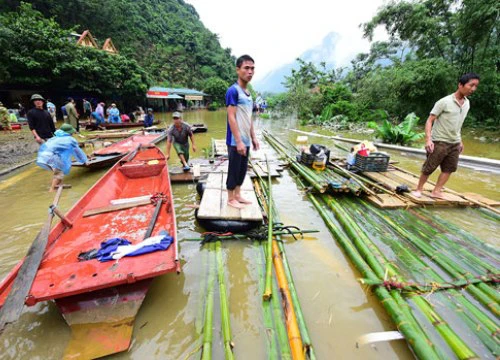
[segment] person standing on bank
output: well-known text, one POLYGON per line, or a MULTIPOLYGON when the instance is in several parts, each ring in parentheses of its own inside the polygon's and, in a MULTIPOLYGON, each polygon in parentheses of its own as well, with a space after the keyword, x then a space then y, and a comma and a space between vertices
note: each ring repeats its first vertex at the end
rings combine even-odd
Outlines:
POLYGON ((48 111, 43 108, 45 100, 41 95, 37 94, 33 94, 30 100, 35 107, 28 111, 27 115, 28 123, 30 129, 34 136, 36 142, 40 144, 44 143, 48 139, 54 136, 55 131, 56 131, 54 123, 51 116, 48 111))
POLYGON ((254 132, 252 119, 253 101, 251 95, 247 89, 247 85, 251 80, 254 74, 254 60, 248 55, 243 55, 237 59, 236 68, 238 79, 226 92, 227 121, 227 128, 226 143, 228 146, 228 152, 229 160, 226 187, 228 191, 228 205, 237 208, 242 208, 251 202, 245 199, 241 195, 241 188, 247 171, 250 147, 252 144, 254 150, 259 150, 259 144, 254 132))
POLYGON ((193 133, 190 125, 182 121, 181 114, 178 112, 174 112, 172 116, 173 116, 173 123, 167 131, 168 136, 167 141, 167 152, 166 157, 169 161, 172 143, 183 165, 183 171, 189 171, 190 167, 188 163, 189 159, 189 145, 188 136, 191 140, 192 148, 193 152, 196 152, 196 146, 195 146, 193 133))
POLYGON ((427 158, 422 167, 420 178, 416 189, 412 194, 416 197, 421 197, 424 186, 431 174, 440 166, 441 172, 434 188, 430 196, 434 198, 443 198, 442 189, 448 180, 451 174, 457 170, 459 154, 463 152, 464 147, 461 138, 461 128, 469 110, 470 104, 467 97, 471 95, 476 91, 480 79, 478 75, 474 73, 467 73, 460 77, 456 92, 443 98, 436 102, 425 125, 425 133, 427 158))
POLYGON ((75 102, 73 98, 68 98, 68 102, 65 106, 65 107, 67 114, 67 119, 65 122, 70 124, 74 128, 76 129, 76 133, 79 133, 79 122, 78 120, 79 116, 75 106, 75 102))

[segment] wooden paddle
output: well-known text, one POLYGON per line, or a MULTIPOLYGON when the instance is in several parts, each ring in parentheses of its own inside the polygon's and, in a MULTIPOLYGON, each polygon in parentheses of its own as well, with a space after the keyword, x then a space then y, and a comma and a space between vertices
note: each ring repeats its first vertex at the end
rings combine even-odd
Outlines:
MULTIPOLYGON (((49 210, 48 218, 41 230, 36 237, 28 251, 26 256, 18 272, 8 296, 4 304, 0 310, 0 333, 2 333, 6 325, 17 321, 21 314, 25 303, 25 300, 28 295, 39 266, 46 248, 51 227, 51 223, 54 216, 53 212, 49 210)), ((57 206, 64 187, 60 186, 57 191, 52 206, 57 206)))

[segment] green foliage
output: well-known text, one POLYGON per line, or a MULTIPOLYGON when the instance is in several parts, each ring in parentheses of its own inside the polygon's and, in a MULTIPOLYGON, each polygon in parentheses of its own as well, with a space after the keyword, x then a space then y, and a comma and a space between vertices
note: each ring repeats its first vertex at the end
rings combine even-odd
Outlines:
POLYGON ((387 120, 383 121, 382 126, 374 122, 369 122, 366 126, 375 130, 375 135, 383 140, 384 143, 407 145, 424 137, 424 133, 418 133, 414 131, 414 127, 417 125, 419 118, 414 113, 410 113, 405 117, 404 121, 397 125, 393 125, 387 120))
MULTIPOLYGON (((234 65, 235 59, 231 54, 231 49, 222 49, 217 35, 205 28, 193 6, 181 0, 164 0, 160 1, 142 0, 96 0, 76 1, 54 0, 31 0, 30 4, 39 12, 34 25, 30 23, 33 16, 18 20, 20 33, 28 35, 22 25, 32 29, 32 34, 39 30, 40 36, 34 36, 38 41, 23 40, 25 53, 34 49, 33 55, 20 62, 25 66, 20 68, 20 73, 29 68, 42 72, 42 78, 45 72, 52 72, 53 67, 45 67, 48 63, 56 64, 65 59, 67 52, 74 52, 73 48, 69 49, 64 45, 52 47, 54 41, 64 42, 65 38, 54 36, 54 32, 64 31, 66 35, 70 33, 69 29, 79 32, 89 29, 101 46, 106 38, 111 37, 123 58, 137 61, 154 84, 166 83, 187 87, 197 85, 211 77, 217 77, 231 83, 235 78, 234 65), (44 59, 46 54, 51 61, 44 59)), ((0 1, 0 14, 4 14, 4 18, 22 6, 22 14, 27 10, 20 0, 0 1)), ((0 37, 5 39, 1 47, 2 51, 11 47, 21 48, 14 43, 9 29, 0 28, 0 37)), ((8 75, 1 66, 0 71, 0 82, 4 80, 8 75)), ((127 84, 135 84, 138 78, 128 80, 127 84)), ((69 37, 67 42, 76 42, 75 37, 69 37)), ((31 77, 32 73, 24 73, 24 77, 31 77)), ((124 71, 124 67, 120 66, 118 71, 124 71)), ((90 65, 80 64, 88 69, 90 65)))
POLYGON ((225 95, 227 90, 229 86, 227 82, 222 79, 218 77, 212 77, 205 80, 202 84, 202 90, 206 93, 210 95, 214 101, 221 103, 225 103, 225 95))
POLYGON ((350 70, 344 75, 346 69, 326 70, 324 63, 319 67, 298 59, 299 69, 293 70, 285 80, 287 93, 278 99, 277 105, 289 108, 296 112, 303 123, 310 122, 320 124, 331 123, 339 115, 343 121, 384 121, 391 117, 400 118, 413 111, 418 117, 425 119, 433 105, 437 100, 455 91, 460 74, 473 71, 482 76, 478 89, 471 98, 471 110, 466 120, 467 125, 484 126, 498 129, 500 122, 500 107, 498 101, 500 90, 499 56, 500 52, 499 30, 500 18, 500 2, 493 0, 398 0, 394 0, 381 7, 372 20, 362 26, 365 36, 371 41, 377 27, 383 27, 389 34, 388 41, 372 42, 370 52, 359 54, 352 60, 350 70), (319 110, 316 94, 319 88, 321 99, 319 110))
POLYGON ((207 108, 210 111, 216 111, 222 107, 221 104, 216 101, 214 101, 210 103, 207 108))
POLYGON ((148 77, 144 70, 133 60, 120 55, 115 55, 95 49, 78 46, 71 40, 70 34, 71 30, 62 29, 54 19, 44 18, 42 14, 34 9, 28 4, 23 3, 15 13, 7 13, 0 17, 0 48, 4 49, 0 60, 0 83, 5 85, 44 88, 51 89, 55 88, 84 90, 108 96, 119 95, 130 97, 136 97, 143 96, 148 87, 148 77))
POLYGON ((260 116, 259 117, 263 118, 264 119, 270 119, 270 117, 271 117, 269 113, 262 113, 258 115, 260 116))

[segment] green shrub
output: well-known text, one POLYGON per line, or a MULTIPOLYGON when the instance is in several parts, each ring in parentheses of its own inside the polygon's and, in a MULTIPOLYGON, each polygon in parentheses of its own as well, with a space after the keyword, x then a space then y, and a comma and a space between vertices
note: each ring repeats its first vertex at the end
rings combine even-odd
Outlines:
POLYGON ((210 111, 216 111, 222 106, 216 101, 214 101, 210 103, 207 108, 210 111))
POLYGON ((375 135, 386 143, 394 144, 407 145, 424 137, 424 133, 418 133, 413 130, 419 119, 414 113, 410 113, 405 117, 404 121, 397 125, 391 124, 387 119, 383 121, 382 126, 374 122, 369 122, 366 126, 375 130, 375 135))

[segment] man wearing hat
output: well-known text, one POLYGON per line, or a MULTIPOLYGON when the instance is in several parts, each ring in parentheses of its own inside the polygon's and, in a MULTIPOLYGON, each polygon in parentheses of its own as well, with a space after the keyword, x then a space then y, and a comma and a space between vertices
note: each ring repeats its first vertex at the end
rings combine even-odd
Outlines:
POLYGON ((167 155, 166 153, 167 161, 170 157, 170 152, 172 144, 173 143, 175 149, 183 165, 183 171, 190 171, 190 166, 188 165, 189 157, 189 145, 188 136, 191 140, 192 148, 193 152, 196 152, 196 147, 194 141, 193 133, 190 125, 182 121, 181 114, 178 112, 174 112, 172 116, 173 116, 173 123, 167 131, 168 138, 167 141, 167 155))
POLYGON ((41 144, 50 138, 54 136, 55 126, 51 116, 48 111, 43 108, 45 100, 42 96, 38 94, 33 94, 30 100, 34 106, 27 114, 28 124, 31 131, 32 132, 37 143, 41 144))
POLYGON ((7 130, 12 131, 12 129, 10 125, 10 116, 8 111, 7 108, 4 107, 2 102, 0 102, 0 123, 3 129, 3 130, 7 130))
POLYGON ((53 177, 50 189, 51 192, 55 191, 62 183, 63 177, 69 173, 72 163, 70 158, 75 157, 79 162, 86 163, 88 158, 80 148, 78 143, 72 136, 76 131, 72 125, 68 124, 64 124, 55 132, 55 136, 49 139, 41 145, 36 162, 38 166, 53 172, 53 177))

